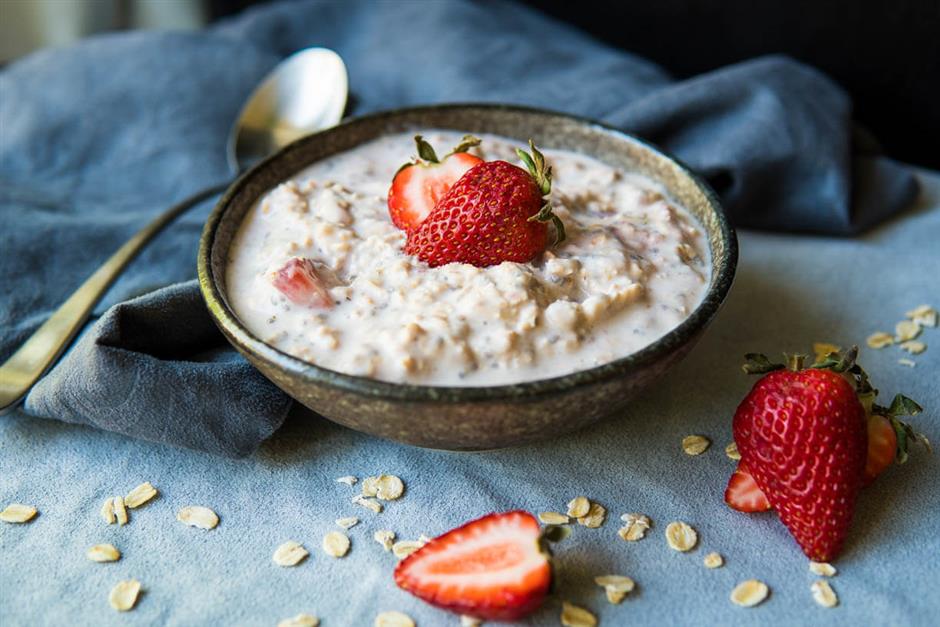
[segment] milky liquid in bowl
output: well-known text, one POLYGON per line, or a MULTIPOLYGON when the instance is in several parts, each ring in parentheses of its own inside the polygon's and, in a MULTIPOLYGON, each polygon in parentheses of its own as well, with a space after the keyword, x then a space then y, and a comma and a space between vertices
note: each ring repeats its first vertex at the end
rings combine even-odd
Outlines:
MULTIPOLYGON (((680 324, 702 300, 708 287, 711 264, 702 231, 692 216, 649 178, 620 170, 585 155, 559 150, 544 150, 553 171, 552 205, 566 226, 568 238, 527 264, 507 263, 480 269, 463 263, 431 268, 402 252, 406 236, 389 220, 386 197, 393 175, 413 151, 413 133, 386 135, 310 166, 260 198, 244 219, 230 249, 226 273, 229 303, 243 323, 257 337, 287 353, 330 370, 387 381, 446 386, 487 386, 550 378, 604 364, 642 349, 680 324), (341 284, 330 289, 331 308, 293 304, 272 283, 273 274, 294 256, 314 260, 331 268, 341 284)), ((484 134, 479 156, 519 163, 514 151, 519 142, 484 134)), ((442 152, 459 142, 462 132, 425 130, 424 135, 442 152)))

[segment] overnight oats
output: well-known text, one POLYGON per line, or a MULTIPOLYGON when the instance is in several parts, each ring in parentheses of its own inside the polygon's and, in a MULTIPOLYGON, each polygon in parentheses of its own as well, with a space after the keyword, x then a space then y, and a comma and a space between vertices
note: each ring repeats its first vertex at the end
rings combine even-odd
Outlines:
POLYGON ((231 247, 226 279, 229 302, 245 326, 260 339, 293 356, 333 371, 393 382, 448 386, 497 385, 559 376, 609 362, 643 348, 681 323, 702 300, 709 281, 708 249, 697 222, 652 180, 571 151, 549 150, 520 158, 517 141, 485 134, 478 141, 455 132, 429 131, 419 143, 417 165, 401 167, 414 146, 411 134, 385 136, 315 164, 264 195, 247 214, 231 247), (476 192, 475 183, 488 189, 502 185, 500 198, 476 192), (439 159, 429 145, 459 147, 439 159), (491 165, 490 178, 473 176, 491 165), (499 212, 526 211, 521 219, 499 212))

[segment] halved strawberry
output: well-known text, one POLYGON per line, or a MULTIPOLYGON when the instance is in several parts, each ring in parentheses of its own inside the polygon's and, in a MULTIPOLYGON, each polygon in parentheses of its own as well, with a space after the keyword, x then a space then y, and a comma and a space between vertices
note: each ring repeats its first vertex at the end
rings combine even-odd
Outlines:
POLYGON ((417 134, 415 141, 417 145, 418 157, 401 167, 395 175, 388 195, 388 206, 391 219, 399 229, 406 230, 417 227, 430 213, 455 182, 474 166, 482 162, 480 158, 466 152, 472 147, 480 144, 480 140, 468 135, 449 153, 439 160, 434 150, 421 136, 417 134))
POLYGON ((443 609, 488 620, 517 620, 531 613, 541 605, 550 587, 552 572, 548 554, 544 551, 538 520, 523 510, 503 513, 493 513, 465 524, 432 540, 399 563, 394 574, 397 585, 428 603, 443 609))
POLYGON ((739 462, 738 466, 730 478, 725 493, 725 501, 732 508, 738 511, 750 513, 770 510, 771 506, 766 496, 761 490, 743 462, 739 462))
POLYGON ((272 284, 291 301, 299 305, 323 308, 332 308, 334 303, 329 291, 329 287, 335 287, 339 282, 332 271, 324 264, 305 258, 293 257, 285 265, 276 271, 272 279, 272 284))

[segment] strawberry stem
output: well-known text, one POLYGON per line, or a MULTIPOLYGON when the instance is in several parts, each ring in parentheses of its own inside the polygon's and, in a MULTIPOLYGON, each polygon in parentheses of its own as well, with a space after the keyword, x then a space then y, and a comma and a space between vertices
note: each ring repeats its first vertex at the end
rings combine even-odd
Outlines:
POLYGON ((747 353, 745 356, 745 363, 742 368, 746 374, 765 374, 785 367, 783 364, 771 362, 767 356, 759 353, 747 353))
POLYGON ((481 140, 475 136, 469 135, 465 135, 461 140, 461 142, 450 151, 445 157, 455 154, 467 152, 470 148, 478 146, 481 144, 481 140))
POLYGON ((797 372, 802 371, 807 356, 802 354, 793 354, 791 355, 785 354, 787 361, 787 368, 792 371, 797 372))

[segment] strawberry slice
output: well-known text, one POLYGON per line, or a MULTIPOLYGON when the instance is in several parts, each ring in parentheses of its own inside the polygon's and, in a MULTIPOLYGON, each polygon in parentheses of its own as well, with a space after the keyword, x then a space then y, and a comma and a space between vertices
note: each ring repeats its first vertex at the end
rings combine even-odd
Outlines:
POLYGON ((548 554, 544 551, 538 520, 523 510, 503 513, 493 513, 465 524, 434 539, 399 563, 393 575, 398 586, 430 604, 446 610, 487 620, 517 620, 530 614, 542 604, 551 584, 552 572, 548 554))
POLYGON ((324 264, 305 258, 293 257, 285 265, 275 272, 271 283, 292 302, 299 305, 317 308, 332 308, 334 303, 328 289, 339 284, 333 272, 324 264))
POLYGON ((730 478, 725 493, 725 502, 732 508, 738 511, 749 513, 767 511, 771 509, 770 503, 743 462, 739 462, 738 466, 730 478))
POLYGON ((399 229, 406 230, 417 227, 430 213, 455 182, 474 166, 483 161, 479 158, 466 152, 472 147, 479 145, 480 140, 471 136, 465 136, 459 145, 442 159, 438 159, 434 149, 418 134, 415 138, 419 157, 401 167, 395 175, 388 196, 388 206, 391 219, 399 229))

